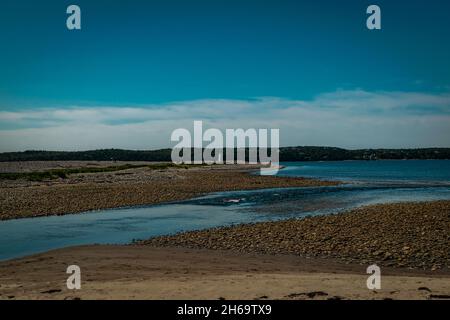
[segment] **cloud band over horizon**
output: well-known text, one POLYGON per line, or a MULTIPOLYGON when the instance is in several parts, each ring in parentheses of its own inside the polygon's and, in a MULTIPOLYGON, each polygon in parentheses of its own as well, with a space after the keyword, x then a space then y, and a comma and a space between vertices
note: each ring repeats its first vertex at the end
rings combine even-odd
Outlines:
POLYGON ((298 100, 274 97, 265 97, 246 100, 230 99, 208 99, 129 107, 117 106, 70 106, 0 111, 0 152, 32 150, 82 150, 106 148, 141 149, 154 149, 171 147, 175 144, 170 141, 171 132, 179 127, 192 130, 193 120, 202 120, 206 126, 221 129, 280 128, 280 146, 306 145, 331 146, 350 148, 403 148, 426 147, 450 147, 450 93, 432 93, 389 91, 379 91, 373 92, 357 89, 355 90, 341 90, 321 94, 310 100, 298 100))

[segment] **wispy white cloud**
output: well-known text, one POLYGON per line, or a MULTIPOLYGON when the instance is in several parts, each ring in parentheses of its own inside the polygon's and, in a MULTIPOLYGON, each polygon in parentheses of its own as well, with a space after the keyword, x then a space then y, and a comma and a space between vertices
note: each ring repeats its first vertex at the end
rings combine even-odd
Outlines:
POLYGON ((205 126, 221 128, 280 128, 282 145, 329 145, 353 148, 358 147, 393 147, 450 146, 450 94, 429 94, 417 92, 370 92, 362 90, 340 91, 322 94, 311 100, 293 100, 274 97, 269 97, 247 100, 208 99, 137 107, 118 107, 114 106, 88 107, 75 106, 60 108, 46 108, 11 111, 0 111, 0 151, 35 149, 69 150, 116 147, 121 148, 147 149, 171 146, 170 137, 172 130, 182 127, 191 128, 193 120, 204 120, 205 126))
POLYGON ((339 91, 331 93, 327 93, 320 96, 316 99, 315 104, 321 106, 335 107, 369 111, 383 110, 400 108, 403 110, 405 109, 414 110, 414 108, 428 108, 432 112, 436 112, 439 110, 443 112, 450 112, 450 94, 430 94, 415 92, 370 92, 362 90, 354 90, 352 91, 339 91))

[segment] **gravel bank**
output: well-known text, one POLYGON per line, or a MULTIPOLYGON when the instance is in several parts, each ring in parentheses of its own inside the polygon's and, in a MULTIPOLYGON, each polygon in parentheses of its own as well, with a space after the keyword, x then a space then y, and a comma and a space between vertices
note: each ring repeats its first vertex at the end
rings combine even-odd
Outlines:
POLYGON ((339 259, 346 263, 377 264, 383 266, 433 270, 450 268, 450 201, 438 201, 434 202, 386 204, 359 208, 348 212, 334 215, 312 217, 274 222, 248 224, 183 233, 171 236, 162 236, 139 242, 140 245, 217 249, 249 253, 282 254, 291 254, 307 257, 327 257, 339 259))
MULTIPOLYGON (((234 166, 216 166, 194 167, 187 169, 171 168, 160 170, 156 170, 145 168, 137 168, 112 172, 73 174, 64 179, 54 179, 40 182, 20 180, 9 181, 5 180, 0 182, 0 220, 51 215, 57 215, 82 212, 92 210, 141 205, 147 205, 187 199, 212 192, 284 187, 295 187, 329 185, 334 185, 338 182, 329 182, 310 179, 251 175, 248 171, 258 169, 254 166, 238 165, 234 166)), ((27 167, 23 162, 19 165, 8 164, 9 167, 20 167, 22 171, 44 167, 42 163, 37 164, 29 163, 27 167)), ((59 162, 47 164, 47 167, 74 167, 74 163, 67 164, 59 162)), ((94 164, 89 161, 89 167, 94 164)))

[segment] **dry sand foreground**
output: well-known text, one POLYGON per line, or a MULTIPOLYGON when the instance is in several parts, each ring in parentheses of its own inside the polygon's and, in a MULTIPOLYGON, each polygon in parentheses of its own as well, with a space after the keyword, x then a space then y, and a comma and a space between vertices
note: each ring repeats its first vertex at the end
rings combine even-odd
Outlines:
POLYGON ((83 246, 54 251, 14 261, 0 263, 0 299, 262 299, 441 299, 449 296, 450 278, 448 274, 399 270, 387 268, 382 269, 382 289, 374 291, 366 289, 366 281, 365 266, 339 264, 332 260, 308 259, 292 256, 273 256, 195 249, 169 248, 153 248, 130 246, 83 246), (82 286, 81 290, 67 290, 65 283, 67 278, 66 269, 69 264, 78 264, 81 268, 82 286))

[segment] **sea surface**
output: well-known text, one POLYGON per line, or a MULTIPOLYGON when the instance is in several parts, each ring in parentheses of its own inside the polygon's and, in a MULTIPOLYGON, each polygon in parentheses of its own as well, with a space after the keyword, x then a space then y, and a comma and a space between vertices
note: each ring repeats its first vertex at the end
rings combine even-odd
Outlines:
POLYGON ((121 244, 154 236, 205 228, 251 222, 275 220, 312 215, 329 214, 364 205, 408 201, 420 201, 450 199, 450 160, 409 160, 407 161, 354 161, 332 162, 297 162, 281 163, 285 168, 279 171, 279 176, 298 176, 341 181, 339 186, 296 188, 289 188, 215 193, 199 198, 169 204, 93 211, 79 214, 0 221, 0 261, 69 246, 88 244, 121 244))

